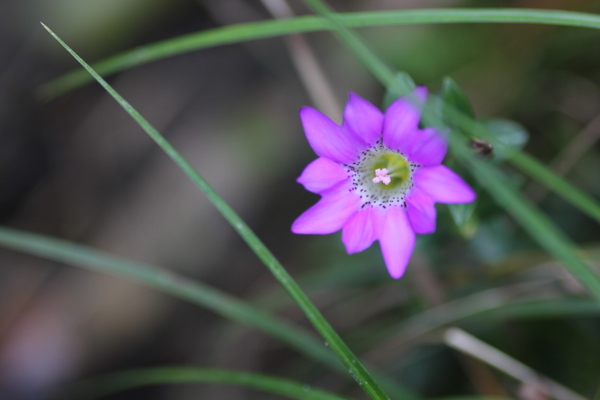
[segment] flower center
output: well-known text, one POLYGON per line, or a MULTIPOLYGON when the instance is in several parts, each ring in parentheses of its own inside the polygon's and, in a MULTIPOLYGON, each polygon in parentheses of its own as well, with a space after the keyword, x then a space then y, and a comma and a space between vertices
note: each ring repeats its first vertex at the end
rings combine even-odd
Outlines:
POLYGON ((353 185, 351 191, 357 191, 362 201, 362 207, 371 206, 378 206, 385 207, 394 204, 405 206, 405 197, 412 186, 412 174, 420 165, 408 161, 404 155, 388 148, 379 141, 375 146, 363 152, 356 163, 345 165, 351 177, 353 185))
POLYGON ((374 172, 376 177, 373 181, 375 183, 382 182, 386 185, 390 185, 391 188, 401 185, 407 181, 410 177, 410 173, 409 164, 404 156, 398 153, 389 151, 374 158, 372 168, 375 168, 374 172))

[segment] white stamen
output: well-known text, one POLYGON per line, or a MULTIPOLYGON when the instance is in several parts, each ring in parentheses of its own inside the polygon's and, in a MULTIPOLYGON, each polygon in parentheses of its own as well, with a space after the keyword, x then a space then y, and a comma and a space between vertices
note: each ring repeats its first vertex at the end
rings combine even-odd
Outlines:
POLYGON ((375 171, 376 177, 371 180, 375 183, 382 182, 386 185, 389 185, 391 181, 391 177, 388 176, 388 170, 385 168, 381 169, 376 169, 375 171))

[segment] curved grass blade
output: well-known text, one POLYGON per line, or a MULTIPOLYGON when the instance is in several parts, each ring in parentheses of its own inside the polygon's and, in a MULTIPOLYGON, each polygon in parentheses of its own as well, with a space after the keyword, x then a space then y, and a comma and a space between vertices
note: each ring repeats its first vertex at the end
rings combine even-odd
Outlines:
POLYGON ((336 357, 324 347, 320 341, 300 327, 279 321, 271 314, 256 308, 235 297, 203 283, 191 280, 174 272, 130 260, 74 243, 41 235, 23 232, 0 226, 0 244, 4 247, 74 266, 97 272, 106 273, 135 282, 208 309, 228 319, 257 328, 272 336, 281 340, 302 353, 333 367, 342 367, 336 357))
POLYGON ((469 170, 500 206, 504 208, 538 244, 544 248, 565 266, 596 298, 600 301, 600 276, 591 266, 581 260, 574 251, 574 244, 536 207, 522 197, 516 190, 505 175, 490 164, 482 161, 473 156, 459 139, 450 134, 450 144, 454 154, 465 164, 469 166, 469 170))
POLYGON ((359 385, 372 399, 388 399, 388 397, 364 366, 347 346, 280 263, 255 234, 235 212, 214 190, 208 183, 178 151, 146 120, 88 65, 69 47, 44 24, 45 29, 86 69, 165 152, 202 191, 271 272, 302 310, 319 333, 342 362, 359 385))
POLYGON ((465 322, 475 322, 481 325, 483 321, 493 321, 523 319, 549 319, 579 317, 597 317, 600 313, 600 304, 594 300, 575 298, 549 298, 544 294, 523 296, 556 281, 550 280, 527 282, 504 287, 490 289, 449 301, 440 305, 409 317, 397 324, 391 324, 385 321, 379 326, 369 327, 367 332, 355 332, 358 338, 368 334, 377 345, 369 350, 368 356, 381 360, 391 357, 408 344, 422 339, 431 333, 446 327, 465 322))
POLYGON ((387 91, 387 98, 400 97, 409 94, 412 88, 412 80, 402 79, 398 79, 398 74, 393 71, 364 41, 361 36, 342 25, 339 20, 338 15, 332 12, 325 2, 318 0, 303 0, 305 4, 315 12, 324 18, 328 23, 330 28, 336 35, 341 42, 357 57, 376 79, 383 83, 387 91))
POLYGON ((455 396, 451 397, 443 397, 431 399, 434 400, 514 400, 514 399, 506 397, 494 396, 455 396))
POLYGON ((349 400, 348 398, 339 396, 301 383, 277 377, 253 373, 227 370, 186 367, 161 367, 127 371, 96 378, 90 380, 77 385, 69 397, 80 399, 95 399, 126 390, 139 387, 163 384, 196 383, 233 385, 256 389, 273 394, 282 395, 290 398, 302 400, 349 400))
MULTIPOLYGON (((235 297, 203 283, 195 281, 168 270, 133 261, 78 244, 42 235, 28 233, 0 226, 0 246, 95 272, 105 273, 132 281, 210 310, 225 318, 260 330, 269 335, 282 341, 300 353, 342 373, 347 371, 331 351, 325 347, 322 342, 303 328, 292 323, 279 320, 270 313, 255 307, 235 297)), ((393 381, 382 376, 377 378, 392 393, 398 398, 416 399, 416 395, 393 381)))
MULTIPOLYGON (((547 168, 533 157, 524 152, 519 151, 524 145, 527 140, 526 133, 523 128, 511 121, 498 119, 485 121, 486 131, 478 130, 482 137, 493 143, 495 156, 493 160, 497 162, 507 158, 520 170, 547 187, 600 224, 600 203, 592 197, 558 176, 551 170, 547 168), (512 143, 503 143, 499 135, 504 132, 507 139, 512 132, 512 143), (493 126, 498 127, 494 132, 493 126)), ((442 93, 442 99, 444 103, 442 118, 446 124, 452 127, 454 119, 474 118, 468 99, 460 89, 450 78, 445 78, 442 93), (450 114, 448 118, 444 118, 444 111, 450 114)))
MULTIPOLYGON (((295 33, 320 31, 332 29, 330 22, 324 18, 312 16, 305 16, 281 20, 271 20, 227 26, 185 35, 126 51, 92 65, 99 74, 104 76, 136 66, 160 59, 188 52, 217 46, 285 35, 295 33)), ((600 15, 554 10, 487 8, 485 9, 438 9, 416 10, 393 10, 355 13, 335 14, 335 22, 341 26, 355 28, 377 26, 411 24, 490 23, 518 23, 543 24, 600 29, 600 15)), ((94 80, 85 70, 81 69, 67 74, 41 86, 39 92, 40 98, 47 101, 94 80)))
POLYGON ((600 223, 600 204, 593 198, 557 175, 531 156, 523 152, 518 152, 511 157, 509 161, 523 172, 543 184, 599 223, 600 223))
POLYGON ((535 319, 540 318, 544 319, 565 318, 585 316, 590 317, 595 317, 600 315, 600 304, 595 301, 573 298, 575 299, 549 299, 533 300, 507 304, 502 307, 482 313, 484 318, 501 319, 535 319))

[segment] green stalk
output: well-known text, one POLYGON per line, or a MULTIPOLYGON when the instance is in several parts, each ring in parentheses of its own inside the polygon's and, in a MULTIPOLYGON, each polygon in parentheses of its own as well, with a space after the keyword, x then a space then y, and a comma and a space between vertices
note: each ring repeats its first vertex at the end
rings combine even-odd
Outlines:
MULTIPOLYGON (((258 329, 267 334, 282 341, 300 353, 333 369, 345 373, 347 370, 332 352, 324 346, 322 342, 303 328, 292 323, 279 320, 270 313, 257 308, 237 298, 208 285, 185 277, 169 270, 133 261, 78 244, 42 235, 28 233, 0 226, 0 246, 58 262, 96 272, 105 273, 132 281, 188 302, 205 308, 227 319, 258 329)), ((379 381, 398 398, 417 399, 416 395, 395 381, 383 376, 377 376, 379 381)))
POLYGON ((600 207, 595 199, 558 176, 534 158, 526 153, 522 152, 518 152, 510 158, 510 162, 532 178, 543 184, 600 224, 600 207))
POLYGON ((4 247, 96 272, 105 273, 132 281, 208 309, 226 318, 258 329, 286 343, 301 353, 332 367, 339 369, 341 365, 334 355, 324 347, 320 341, 300 327, 277 320, 273 315, 250 305, 239 299, 210 286, 190 279, 169 270, 133 261, 91 248, 51 237, 18 231, 0 226, 0 244, 4 247))
POLYGON ((488 191, 495 201, 513 217, 529 235, 558 260, 600 301, 600 277, 595 270, 576 255, 574 245, 539 209, 523 198, 505 176, 496 168, 491 165, 476 158, 465 146, 463 142, 451 135, 451 146, 454 154, 465 164, 469 166, 469 170, 476 178, 484 189, 488 191))
POLYGON ((220 197, 208 183, 178 151, 146 120, 105 81, 49 28, 43 25, 48 32, 83 66, 146 132, 202 191, 230 224, 267 267, 303 311, 313 325, 348 370, 351 375, 366 393, 373 399, 384 399, 388 398, 367 370, 347 346, 280 263, 254 233, 226 202, 220 197))
MULTIPOLYGON (((153 61, 175 55, 221 45, 304 32, 311 32, 334 29, 327 18, 311 16, 305 16, 281 20, 272 20, 226 26, 181 36, 127 51, 91 65, 99 74, 104 76, 153 61)), ((416 10, 396 10, 335 14, 335 20, 338 25, 350 28, 395 25, 420 24, 487 23, 515 23, 542 24, 600 29, 600 16, 592 14, 555 10, 487 8, 485 9, 438 9, 416 10)), ((39 96, 47 101, 94 80, 83 68, 69 73, 40 87, 39 96)))
MULTIPOLYGON (((379 57, 374 52, 364 41, 359 35, 345 27, 341 22, 337 14, 333 13, 329 7, 323 2, 319 0, 304 0, 304 3, 316 13, 325 19, 328 23, 331 30, 335 33, 339 40, 347 46, 372 74, 376 78, 387 88, 395 89, 394 87, 398 82, 395 78, 395 72, 379 57)), ((404 87, 399 87, 398 92, 404 94, 412 88, 404 87)))
POLYGON ((183 383, 191 383, 222 384, 240 386, 301 400, 350 400, 343 397, 290 380, 272 376, 238 371, 184 367, 162 367, 127 371, 92 379, 76 386, 71 396, 72 398, 95 399, 128 389, 152 385, 183 383))

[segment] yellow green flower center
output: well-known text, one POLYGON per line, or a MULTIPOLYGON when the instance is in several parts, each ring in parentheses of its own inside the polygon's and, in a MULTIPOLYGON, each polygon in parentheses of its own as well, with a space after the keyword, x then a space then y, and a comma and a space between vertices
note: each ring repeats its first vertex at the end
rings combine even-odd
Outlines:
POLYGON ((385 207, 393 204, 405 206, 404 198, 412 186, 412 174, 420 165, 411 162, 401 153, 388 149, 382 142, 362 153, 360 159, 356 162, 346 166, 352 178, 353 186, 351 190, 357 193, 362 201, 362 207, 375 205, 385 207))
POLYGON ((391 189, 403 184, 410 178, 410 167, 405 157, 398 153, 391 152, 378 156, 380 157, 374 159, 373 166, 373 176, 377 177, 377 170, 386 170, 385 176, 391 178, 390 183, 381 182, 388 186, 391 189))

